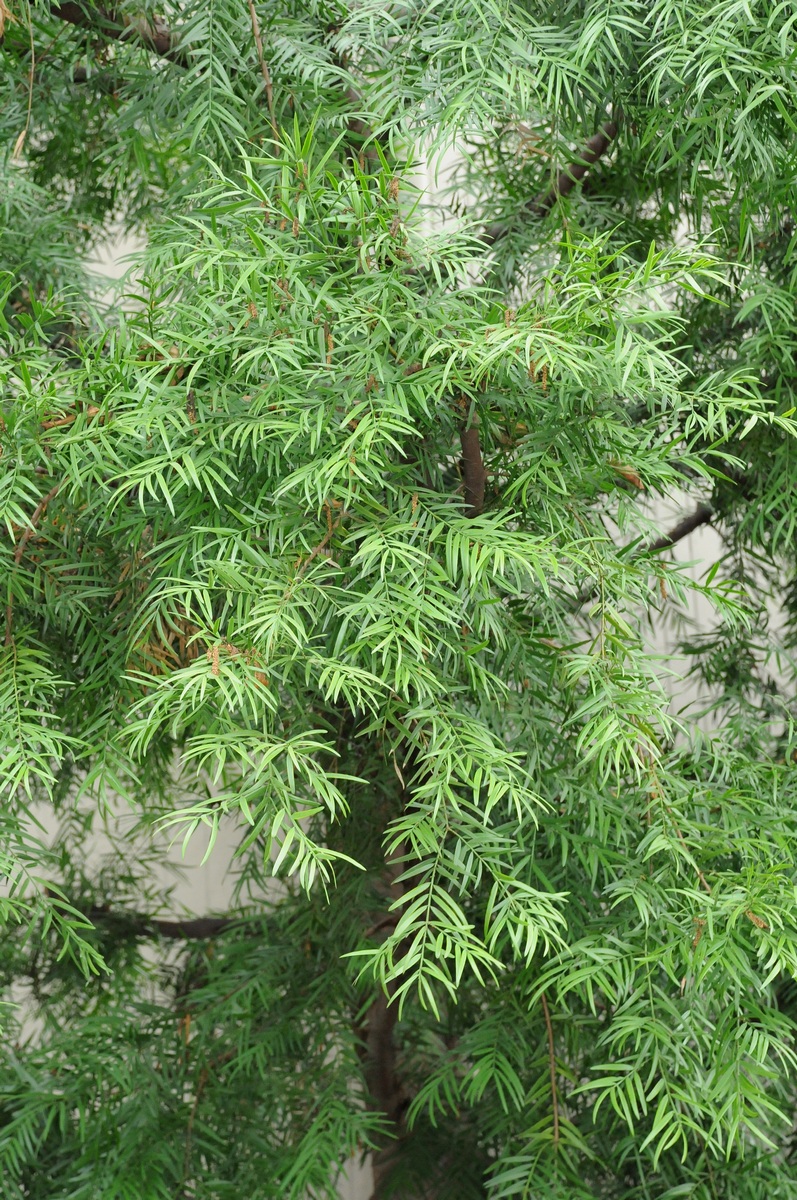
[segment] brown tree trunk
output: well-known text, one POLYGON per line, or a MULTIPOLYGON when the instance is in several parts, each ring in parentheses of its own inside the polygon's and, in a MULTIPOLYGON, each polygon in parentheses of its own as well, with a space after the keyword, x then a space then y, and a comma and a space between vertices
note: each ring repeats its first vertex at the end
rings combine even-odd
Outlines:
MULTIPOLYGON (((402 1150, 402 1144, 407 1137, 406 1112, 411 1099, 401 1079, 395 1033, 398 1020, 398 1004, 393 1000, 396 986, 395 981, 386 993, 380 989, 367 1011, 364 1023, 360 1031, 365 1082, 375 1105, 387 1118, 387 1128, 382 1144, 372 1153, 373 1188, 371 1200, 380 1200, 389 1194, 392 1200, 433 1200, 432 1196, 414 1191, 386 1192, 387 1184, 402 1150)), ((404 887, 398 880, 404 866, 393 858, 386 863, 381 889, 388 907, 404 893, 404 887)), ((386 913, 380 927, 386 934, 395 927, 399 913, 386 913)))
POLYGON ((373 1187, 372 1200, 377 1200, 385 1194, 384 1190, 401 1149, 401 1142, 406 1133, 404 1115, 406 1108, 406 1096, 398 1075, 396 1047, 394 1033, 397 1017, 397 1004, 391 1004, 388 996, 380 992, 368 1011, 365 1032, 365 1079, 373 1100, 388 1119, 390 1129, 384 1143, 372 1154, 373 1187))

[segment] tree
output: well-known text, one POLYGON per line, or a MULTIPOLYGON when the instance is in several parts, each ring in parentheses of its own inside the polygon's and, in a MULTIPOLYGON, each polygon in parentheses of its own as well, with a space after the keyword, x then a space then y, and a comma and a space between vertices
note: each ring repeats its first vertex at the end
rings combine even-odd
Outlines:
POLYGON ((795 281, 795 16, 788 0, 456 0, 452 3, 223 0, 0 2, 3 72, 2 387, 2 788, 4 1046, 0 1063, 0 1153, 4 1196, 56 1200, 331 1197, 347 1155, 371 1154, 375 1197, 749 1200, 794 1197, 797 802, 794 783, 795 281), (221 827, 238 831, 236 907, 216 916, 169 913, 168 892, 152 883, 156 827, 213 840, 221 827), (85 269, 86 253, 113 224, 147 234, 132 299, 104 311, 85 269), (714 695, 710 713, 672 713, 649 631, 670 627, 714 695), (725 548, 696 581, 673 560, 670 547, 710 520, 725 548), (417 165, 453 150, 457 177, 440 199, 419 191, 417 165), (684 614, 690 592, 713 604, 713 628, 691 630, 684 614), (671 530, 657 524, 657 497, 677 498, 683 515, 671 530), (85 849, 103 829, 114 851, 98 874, 85 849), (424 219, 432 198, 448 213, 441 225, 424 219))

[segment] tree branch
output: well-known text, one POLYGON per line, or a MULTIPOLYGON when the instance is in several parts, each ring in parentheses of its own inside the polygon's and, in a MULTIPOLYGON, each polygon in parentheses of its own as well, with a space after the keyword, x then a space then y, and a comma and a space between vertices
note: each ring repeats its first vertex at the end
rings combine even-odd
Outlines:
POLYGON ((145 938, 158 937, 171 940, 211 939, 225 932, 240 922, 242 918, 226 917, 199 917, 176 920, 162 919, 139 913, 95 907, 87 911, 85 915, 94 925, 114 926, 126 934, 145 938))
POLYGON ((122 78, 102 69, 89 72, 85 65, 75 65, 72 70, 71 77, 71 82, 75 84, 83 84, 92 83, 102 94, 112 95, 117 92, 124 82, 122 78))
MULTIPOLYGON (((535 217, 541 217, 547 214, 559 199, 568 195, 584 177, 591 166, 595 164, 605 153, 617 134, 619 126, 617 120, 610 120, 603 123, 597 133, 587 141, 580 157, 560 171, 555 181, 546 192, 526 203, 521 211, 535 217)), ((509 232, 509 225, 496 223, 487 227, 482 236, 482 240, 493 246, 509 232)))
POLYGON ((711 522, 714 513, 712 507, 706 503, 700 503, 692 514, 684 518, 671 530, 647 545, 644 550, 648 553, 652 553, 669 548, 685 538, 701 526, 711 522))
POLYGON ((273 86, 269 66, 264 54, 262 38, 254 0, 248 0, 251 24, 259 62, 264 81, 267 104, 272 134, 275 145, 275 154, 279 149, 279 138, 275 115, 273 92, 273 86))
MULTIPOLYGON (((404 1129, 403 1112, 407 1101, 397 1073, 397 1055, 394 1032, 398 1017, 398 1005, 391 1002, 392 997, 381 990, 369 1008, 364 1033, 364 1074, 369 1093, 389 1122, 391 1131, 399 1142, 404 1129)), ((372 1200, 378 1200, 393 1169, 401 1148, 397 1141, 388 1140, 372 1153, 373 1189, 372 1200)))
MULTIPOLYGON (((700 502, 693 513, 684 518, 668 532, 653 541, 642 547, 639 553, 655 553, 673 546, 688 536, 702 525, 710 523, 714 514, 713 508, 707 502, 700 502)), ((573 606, 574 611, 581 607, 591 599, 596 593, 597 589, 595 585, 581 591, 574 599, 573 606)))
POLYGON ((472 518, 477 516, 482 512, 483 508, 487 474, 484 465, 480 445, 478 416, 474 414, 469 424, 461 428, 462 466, 465 499, 467 507, 467 516, 472 518))
POLYGON ((126 21, 113 10, 100 7, 93 8, 84 0, 68 0, 51 8, 52 16, 76 27, 98 29, 111 40, 124 40, 135 34, 139 42, 149 50, 180 66, 186 67, 190 64, 187 55, 178 48, 178 36, 161 24, 152 24, 144 17, 133 18, 126 21))

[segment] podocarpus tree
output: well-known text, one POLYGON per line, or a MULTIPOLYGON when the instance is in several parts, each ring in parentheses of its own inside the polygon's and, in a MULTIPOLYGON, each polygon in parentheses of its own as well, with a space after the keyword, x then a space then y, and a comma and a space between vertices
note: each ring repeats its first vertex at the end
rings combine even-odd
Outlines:
POLYGON ((779 1198, 794 1195, 797 802, 793 781, 794 397, 797 24, 790 0, 456 0, 452 3, 223 0, 0 2, 3 71, 2 564, 5 613, 1 664, 5 997, 0 1106, 2 1196, 82 1200, 331 1197, 346 1157, 370 1154, 377 1197, 779 1198), (155 879, 153 828, 238 836, 236 904, 227 914, 175 914, 155 879), (681 633, 715 700, 708 726, 691 710, 673 718, 649 631, 682 621, 691 589, 713 604, 712 628, 681 633), (110 225, 146 232, 147 246, 126 303, 101 310, 82 266, 110 225), (671 545, 708 520, 723 534, 724 554, 695 580, 672 561, 671 545), (418 161, 457 163, 454 187, 420 194, 418 161), (113 849, 99 874, 85 848, 104 829, 113 849), (657 524, 659 496, 681 504, 675 528, 657 524))

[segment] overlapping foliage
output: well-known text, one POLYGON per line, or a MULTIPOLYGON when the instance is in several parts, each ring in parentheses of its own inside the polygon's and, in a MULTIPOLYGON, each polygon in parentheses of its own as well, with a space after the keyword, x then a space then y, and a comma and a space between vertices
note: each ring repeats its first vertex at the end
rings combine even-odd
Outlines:
POLYGON ((213 3, 2 4, 4 81, 1 556, 6 606, 1 663, 5 995, 7 1039, 0 1069, 0 1161, 9 1198, 332 1197, 345 1159, 370 1153, 376 1197, 792 1197, 797 946, 792 643, 793 576, 795 19, 790 4, 617 0, 606 3, 303 4, 213 3), (159 864, 165 830, 189 838, 236 832, 234 908, 216 921, 171 918, 159 864), (679 570, 659 529, 660 497, 715 521, 726 551, 699 576, 679 570), (85 271, 87 249, 118 225, 148 237, 124 302, 106 306, 85 271), (652 628, 680 634, 714 699, 708 723, 694 709, 674 714, 652 628), (425 195, 419 163, 456 147, 452 188, 425 195), (714 627, 690 631, 685 615, 693 593, 710 602, 714 627), (90 848, 101 834, 111 841, 101 869, 90 848))

